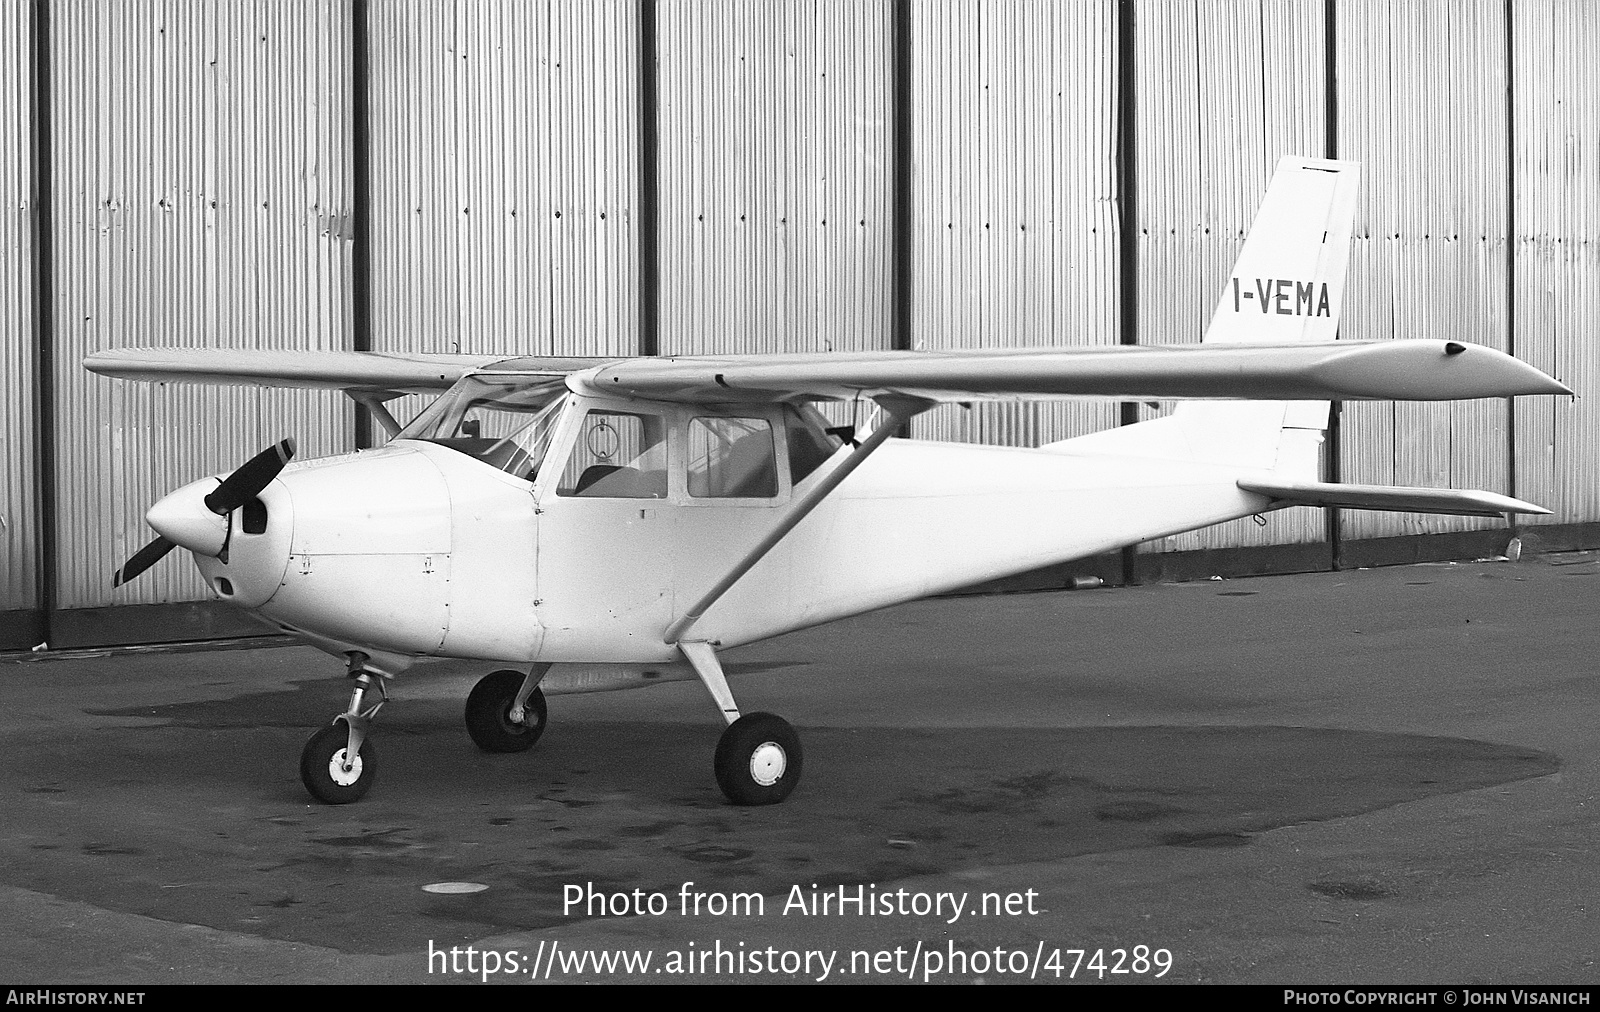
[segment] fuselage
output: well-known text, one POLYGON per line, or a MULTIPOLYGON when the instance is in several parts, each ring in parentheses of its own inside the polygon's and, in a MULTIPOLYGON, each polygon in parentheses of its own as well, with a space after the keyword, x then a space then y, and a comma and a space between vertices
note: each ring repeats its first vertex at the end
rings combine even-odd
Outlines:
MULTIPOLYGON (((465 452, 458 440, 395 439, 387 447, 293 463, 259 495, 260 507, 230 517, 229 549, 221 559, 196 554, 197 565, 216 594, 336 654, 359 649, 392 673, 423 657, 459 657, 514 662, 668 663, 679 655, 663 633, 755 545, 804 492, 853 451, 830 444, 820 456, 788 430, 817 422, 778 405, 715 407, 615 400, 564 393, 542 447, 542 460, 507 468, 495 454, 465 452), (716 433, 756 433, 766 455, 742 487, 715 487, 716 433), (581 487, 596 459, 654 466, 600 466, 611 482, 581 487), (643 415, 651 429, 629 433, 643 415)), ((1263 501, 1237 488, 1238 468, 1159 459, 1072 453, 1071 443, 1040 450, 890 439, 700 618, 694 636, 726 647, 1256 512, 1263 501)), ((721 460, 729 475, 738 465, 736 447, 721 460)))

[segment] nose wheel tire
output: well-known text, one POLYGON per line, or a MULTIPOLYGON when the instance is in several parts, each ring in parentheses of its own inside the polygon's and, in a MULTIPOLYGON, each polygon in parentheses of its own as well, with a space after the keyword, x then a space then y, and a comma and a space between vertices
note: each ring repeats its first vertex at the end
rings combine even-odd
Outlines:
POLYGON ((346 768, 346 757, 349 733, 345 723, 339 722, 320 730, 309 739, 302 753, 300 765, 301 779, 307 790, 320 801, 329 804, 349 804, 362 798, 372 786, 376 770, 375 752, 370 741, 364 742, 358 753, 346 768))
POLYGON ((547 705, 542 692, 535 688, 524 705, 524 717, 522 723, 513 723, 508 715, 525 678, 524 672, 509 670, 492 672, 479 681, 468 696, 465 709, 465 722, 469 735, 479 748, 489 753, 511 753, 525 751, 532 747, 543 733, 547 719, 547 705))
POLYGON ((726 728, 719 741, 714 758, 715 775, 720 788, 731 802, 741 805, 767 805, 783 801, 797 785, 801 774, 803 757, 798 735, 788 723, 776 715, 758 712, 745 715, 726 728))

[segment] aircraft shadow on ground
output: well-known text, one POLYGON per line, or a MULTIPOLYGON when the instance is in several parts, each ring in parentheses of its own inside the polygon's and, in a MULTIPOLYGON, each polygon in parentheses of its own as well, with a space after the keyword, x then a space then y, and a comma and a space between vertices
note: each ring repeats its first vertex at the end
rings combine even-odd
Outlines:
POLYGON ((786 804, 742 809, 723 802, 709 767, 719 728, 659 722, 554 722, 531 753, 489 756, 476 751, 459 725, 458 703, 420 702, 383 727, 375 745, 382 776, 364 802, 340 808, 308 803, 295 772, 305 734, 331 716, 322 693, 283 692, 239 699, 117 711, 167 721, 159 727, 103 728, 71 741, 39 741, 13 761, 20 797, 10 883, 149 916, 367 952, 414 952, 428 940, 455 942, 582 919, 562 913, 562 888, 575 882, 606 891, 659 890, 674 895, 687 880, 720 890, 782 894, 793 884, 885 883, 911 876, 1141 847, 1239 848, 1264 831, 1552 773, 1560 763, 1546 752, 1473 740, 1320 728, 1188 726, 1070 728, 804 728, 805 780, 786 804), (482 882, 489 889, 466 897, 425 894, 420 886, 443 879, 482 882))

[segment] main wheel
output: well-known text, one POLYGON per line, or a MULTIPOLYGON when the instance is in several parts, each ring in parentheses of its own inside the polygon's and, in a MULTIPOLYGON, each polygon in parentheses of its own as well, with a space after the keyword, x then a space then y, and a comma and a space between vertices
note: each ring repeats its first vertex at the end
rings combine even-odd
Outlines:
POLYGON ((541 691, 535 688, 524 705, 524 722, 519 724, 510 720, 509 713, 525 677, 523 673, 511 669, 492 672, 479 681, 468 696, 465 709, 465 721, 469 735, 477 746, 484 751, 494 753, 509 753, 525 751, 533 746, 544 730, 547 718, 547 706, 541 691))
POLYGON ((374 781, 376 769, 375 755, 371 741, 364 741, 349 770, 344 769, 348 740, 348 729, 344 723, 339 722, 320 730, 309 739, 302 753, 300 765, 301 778, 308 791, 320 801, 330 804, 347 804, 358 800, 366 794, 374 781))
POLYGON ((729 800, 739 805, 762 805, 780 803, 792 792, 801 775, 803 757, 798 735, 788 723, 776 715, 758 712, 742 716, 723 732, 715 752, 714 767, 718 785, 729 800))

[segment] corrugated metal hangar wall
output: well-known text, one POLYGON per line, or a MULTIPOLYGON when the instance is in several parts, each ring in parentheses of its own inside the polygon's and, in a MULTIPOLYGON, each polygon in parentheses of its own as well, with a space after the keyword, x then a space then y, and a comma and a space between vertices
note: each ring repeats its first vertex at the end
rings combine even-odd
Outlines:
MULTIPOLYGON (((1290 153, 1361 160, 1364 180, 1341 336, 1463 338, 1511 351, 1575 386, 1579 400, 1345 406, 1324 467, 1337 480, 1484 487, 1550 505, 1550 523, 1523 531, 1550 547, 1598 544, 1596 377, 1600 346, 1582 327, 1600 315, 1600 8, 1586 0, 1085 0, 1062 3, 1009 0, 481 2, 9 0, 0 5, 0 174, 6 208, 0 500, 0 648, 198 637, 247 629, 213 605, 181 552, 113 595, 108 574, 148 537, 141 513, 166 490, 234 465, 286 433, 313 456, 369 439, 370 424, 338 395, 108 383, 80 369, 86 352, 157 344, 587 354, 1156 343, 1198 340, 1277 158, 1290 153)), ((1295 510, 1172 539, 1124 556, 1121 577, 1317 568, 1494 549, 1509 536, 1501 524, 1453 518, 1295 510)), ((1162 406, 1033 404, 942 409, 915 422, 917 436, 1030 444, 1150 416, 1162 406)))

